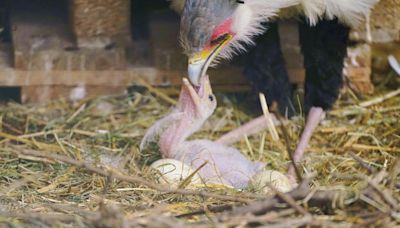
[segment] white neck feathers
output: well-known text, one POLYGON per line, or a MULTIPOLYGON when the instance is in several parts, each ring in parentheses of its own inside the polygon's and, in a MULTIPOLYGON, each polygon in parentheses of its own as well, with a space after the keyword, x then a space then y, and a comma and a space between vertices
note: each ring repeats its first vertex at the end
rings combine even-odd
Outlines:
POLYGON ((230 59, 237 53, 243 52, 247 49, 245 45, 253 45, 253 37, 262 33, 267 29, 262 23, 267 21, 271 21, 278 14, 281 9, 293 6, 297 7, 306 17, 311 26, 316 24, 321 18, 331 19, 338 18, 341 22, 350 26, 355 26, 368 14, 370 10, 379 0, 245 0, 243 4, 239 6, 233 16, 233 24, 232 31, 237 34, 234 39, 221 52, 213 64, 217 63, 219 59, 230 59))
POLYGON ((233 16, 232 32, 236 33, 234 38, 227 47, 222 50, 218 58, 228 59, 232 58, 235 53, 239 53, 243 52, 247 49, 245 45, 253 45, 253 37, 260 34, 264 32, 266 28, 262 23, 267 21, 277 15, 280 9, 295 5, 299 3, 299 0, 245 0, 244 3, 239 6, 233 16))

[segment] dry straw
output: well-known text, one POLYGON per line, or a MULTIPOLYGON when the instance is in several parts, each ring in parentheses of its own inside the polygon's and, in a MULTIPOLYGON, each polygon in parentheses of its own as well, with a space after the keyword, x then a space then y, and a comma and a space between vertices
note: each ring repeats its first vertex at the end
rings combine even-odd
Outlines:
MULTIPOLYGON (((299 167, 305 179, 296 190, 290 193, 268 197, 249 189, 241 191, 212 186, 196 190, 172 189, 155 183, 154 173, 147 165, 160 157, 157 146, 153 146, 141 154, 137 149, 142 136, 149 126, 168 112, 174 100, 160 89, 150 88, 151 93, 134 93, 129 96, 105 97, 83 101, 76 105, 61 101, 38 105, 7 104, 0 108, 0 224, 13 227, 35 226, 76 227, 138 227, 142 226, 157 227, 185 227, 189 225, 202 227, 266 225, 272 227, 320 226, 331 227, 367 226, 394 227, 400 222, 400 119, 398 91, 380 91, 375 96, 363 99, 362 104, 352 96, 344 95, 313 136, 305 158, 299 167)), ((279 127, 275 131, 279 138, 276 144, 271 134, 266 134, 267 129, 247 139, 241 140, 233 145, 252 159, 266 162, 269 169, 285 172, 289 162, 284 146, 286 142, 279 127)), ((202 130, 192 138, 215 139, 252 119, 234 107, 221 105, 202 130)), ((294 149, 305 121, 299 117, 285 122, 289 147, 294 149)))

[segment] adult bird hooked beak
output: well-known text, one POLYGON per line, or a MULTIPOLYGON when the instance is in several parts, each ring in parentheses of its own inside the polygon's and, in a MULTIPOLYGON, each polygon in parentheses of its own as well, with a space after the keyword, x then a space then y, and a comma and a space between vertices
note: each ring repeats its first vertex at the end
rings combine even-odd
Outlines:
POLYGON ((206 74, 207 70, 214 59, 225 45, 229 43, 232 39, 234 35, 228 33, 223 35, 216 40, 211 42, 211 45, 207 47, 203 50, 194 54, 189 57, 188 71, 188 75, 189 79, 194 86, 199 86, 202 79, 206 74))
MULTIPOLYGON (((230 59, 236 52, 240 52, 246 50, 246 44, 252 44, 252 37, 263 32, 265 28, 261 23, 268 17, 276 16, 276 13, 282 8, 292 5, 297 4, 299 0, 254 0, 250 1, 230 0, 185 0, 186 2, 183 8, 181 20, 180 33, 180 40, 185 53, 189 57, 188 70, 189 79, 193 85, 198 86, 201 79, 205 75, 208 68, 213 61, 217 56, 223 59, 230 59)), ((173 0, 177 2, 183 0, 173 0)))
POLYGON ((209 0, 205 1, 187 0, 182 14, 180 30, 180 40, 185 52, 189 59, 188 66, 188 76, 191 83, 195 86, 199 86, 200 83, 210 65, 217 56, 224 56, 224 54, 237 36, 238 21, 239 17, 235 16, 240 4, 234 0, 209 0))

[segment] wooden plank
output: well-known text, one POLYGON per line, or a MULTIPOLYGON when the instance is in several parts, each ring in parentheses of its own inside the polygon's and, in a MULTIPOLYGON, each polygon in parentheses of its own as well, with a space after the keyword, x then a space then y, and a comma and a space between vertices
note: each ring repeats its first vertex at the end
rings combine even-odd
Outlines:
MULTIPOLYGON (((126 71, 31 71, 15 70, 11 68, 7 69, 0 69, 0 86, 48 86, 53 85, 74 86, 83 84, 89 86, 102 86, 106 85, 111 86, 123 86, 136 85, 140 84, 140 80, 144 80, 150 84, 157 86, 169 86, 180 85, 183 77, 186 73, 174 71, 161 71, 151 67, 147 68, 136 68, 126 71)), ((216 85, 223 85, 227 86, 232 85, 246 85, 247 81, 241 75, 240 71, 235 72, 235 68, 229 71, 218 71, 214 70, 210 72, 211 81, 216 85)))
MULTIPOLYGON (((18 71, 14 70, 0 71, 0 86, 21 86, 21 101, 24 103, 34 103, 43 102, 55 99, 64 98, 74 100, 78 90, 80 90, 80 99, 98 96, 109 95, 116 95, 124 93, 129 86, 136 85, 142 85, 141 80, 154 86, 160 86, 170 91, 171 86, 176 87, 181 85, 182 77, 183 73, 166 71, 159 71, 153 68, 143 68, 129 71, 72 71, 68 72, 64 71, 53 72, 33 71, 18 71)), ((232 73, 218 73, 214 76, 211 76, 214 92, 245 92, 251 89, 239 74, 232 77, 232 73)))
POLYGON ((126 91, 127 87, 121 86, 83 86, 81 87, 77 86, 73 87, 67 86, 31 86, 27 87, 21 87, 21 103, 37 103, 44 102, 56 99, 65 98, 71 100, 80 100, 86 98, 91 98, 99 96, 112 95, 117 95, 122 94, 126 91))

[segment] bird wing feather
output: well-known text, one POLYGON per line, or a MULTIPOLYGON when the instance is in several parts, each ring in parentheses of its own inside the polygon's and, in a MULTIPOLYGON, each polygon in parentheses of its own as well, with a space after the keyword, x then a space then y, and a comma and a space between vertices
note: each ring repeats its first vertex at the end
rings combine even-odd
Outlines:
POLYGON ((301 7, 305 15, 308 19, 311 25, 314 25, 322 18, 332 19, 337 18, 342 22, 350 26, 355 26, 367 16, 370 10, 379 0, 301 0, 301 7))
MULTIPOLYGON (((297 0, 299 4, 295 7, 300 9, 305 15, 308 19, 311 25, 315 25, 321 18, 325 17, 329 19, 332 19, 336 17, 342 22, 348 25, 352 26, 356 25, 368 14, 370 10, 380 0, 297 0)), ((180 14, 183 10, 186 0, 169 0, 171 3, 171 8, 180 14)), ((293 4, 294 1, 287 1, 285 4, 285 1, 281 1, 282 5, 278 7, 283 8, 293 4)), ((262 1, 256 0, 249 0, 252 4, 256 3, 261 3, 262 1)), ((265 6, 266 1, 263 0, 265 6)), ((270 1, 268 2, 272 3, 275 1, 270 1)), ((274 8, 273 6, 268 8, 274 8)))

